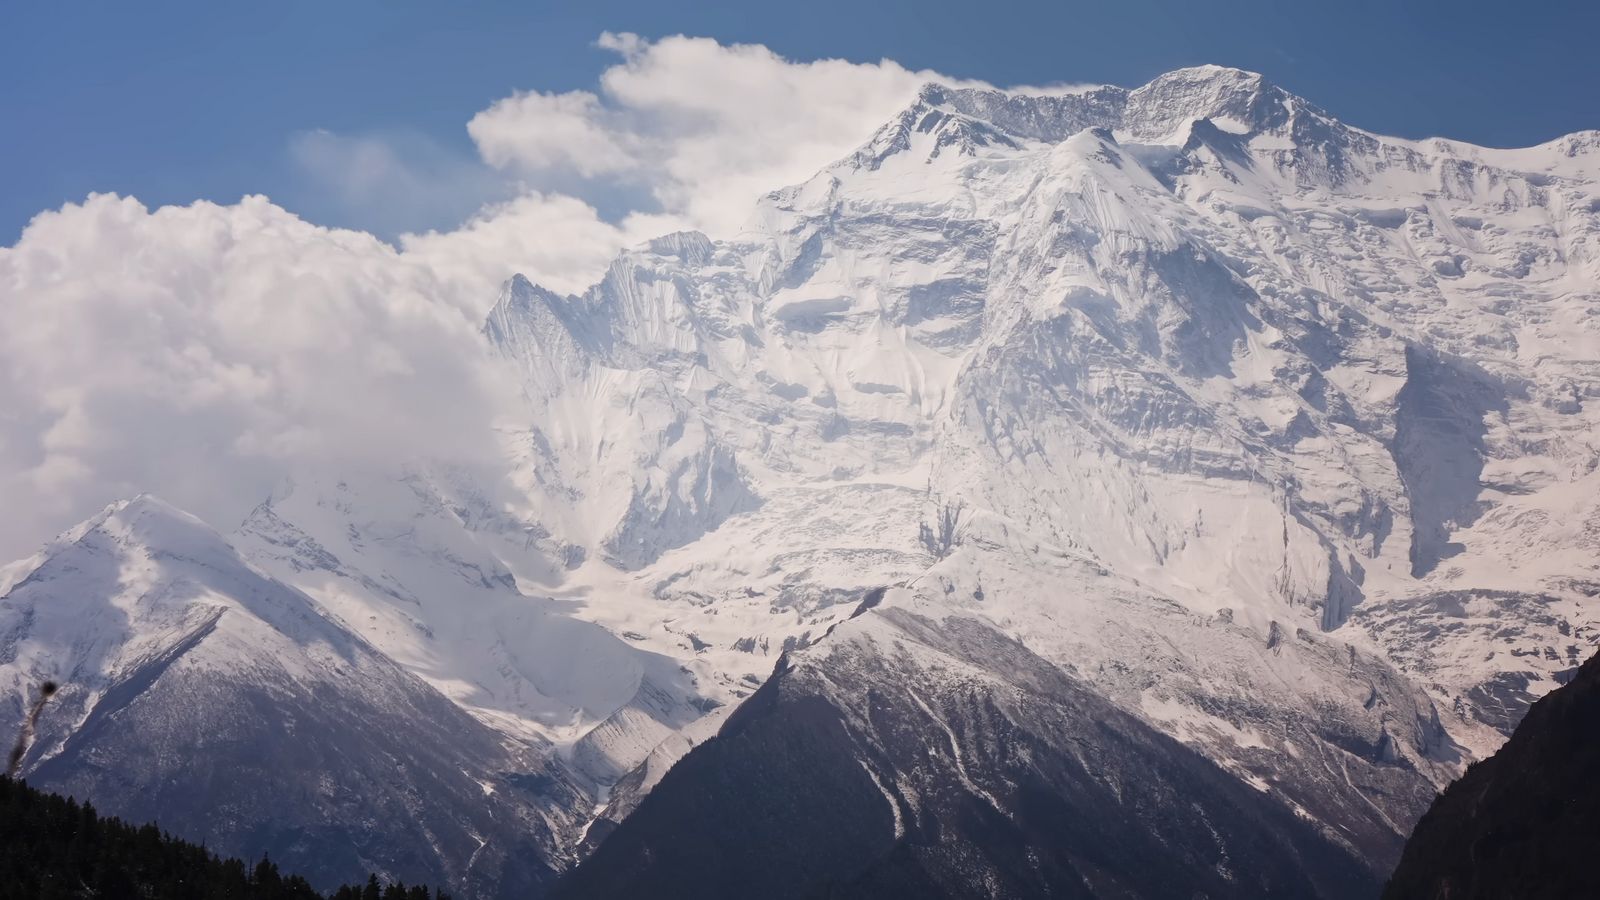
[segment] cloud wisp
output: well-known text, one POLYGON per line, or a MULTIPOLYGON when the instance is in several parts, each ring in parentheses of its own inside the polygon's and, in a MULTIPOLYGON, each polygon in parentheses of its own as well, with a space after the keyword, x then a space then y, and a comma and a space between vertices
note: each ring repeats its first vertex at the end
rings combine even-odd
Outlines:
POLYGON ((663 211, 717 236, 730 233, 745 221, 755 200, 766 192, 803 180, 856 147, 930 81, 962 83, 930 71, 912 71, 890 60, 860 64, 837 59, 794 63, 759 45, 725 45, 709 39, 676 36, 650 42, 636 35, 606 33, 598 43, 621 58, 600 75, 598 90, 561 93, 522 92, 498 101, 469 121, 469 132, 487 163, 533 180, 572 178, 585 182, 577 191, 641 186, 663 211))
POLYGON ((314 129, 292 135, 287 150, 297 178, 280 203, 321 224, 360 228, 391 240, 408 231, 455 225, 477 213, 482 207, 509 200, 522 191, 517 180, 475 158, 470 148, 459 150, 445 146, 425 134, 404 132, 349 136, 314 129))

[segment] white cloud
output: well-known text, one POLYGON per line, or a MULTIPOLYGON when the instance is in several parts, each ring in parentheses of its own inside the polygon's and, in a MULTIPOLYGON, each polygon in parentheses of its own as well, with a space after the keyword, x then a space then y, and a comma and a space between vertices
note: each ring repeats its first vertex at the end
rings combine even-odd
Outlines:
POLYGON ((874 130, 912 100, 919 86, 931 80, 963 84, 930 71, 912 71, 894 62, 856 63, 839 60, 792 62, 759 45, 724 45, 710 39, 675 36, 651 42, 630 34, 604 34, 598 44, 622 56, 600 76, 600 93, 519 94, 498 102, 474 117, 468 128, 487 162, 530 176, 575 172, 603 184, 643 184, 667 214, 678 216, 715 235, 730 233, 746 220, 754 201, 765 192, 801 181, 865 141, 874 130))
POLYGON ((599 42, 621 58, 600 75, 597 92, 521 93, 492 104, 468 125, 483 159, 501 173, 402 135, 346 137, 316 131, 291 139, 291 156, 332 208, 401 233, 400 223, 437 218, 511 191, 451 230, 401 234, 393 246, 366 232, 317 227, 262 198, 148 210, 134 200, 105 194, 37 216, 13 247, 0 249, 0 560, 14 559, 111 501, 143 491, 155 492, 226 529, 296 468, 388 465, 420 457, 472 458, 492 452, 491 423, 515 403, 481 345, 480 322, 503 280, 518 271, 556 290, 576 292, 595 281, 620 248, 687 226, 725 234, 743 221, 759 194, 805 178, 862 142, 935 75, 890 63, 790 62, 763 48, 682 37, 648 41, 629 35, 604 35, 599 42))
POLYGON ((688 225, 675 217, 634 213, 615 224, 602 221, 591 205, 570 196, 529 193, 510 201, 488 207, 455 231, 402 235, 400 242, 408 260, 427 266, 460 298, 491 298, 495 288, 512 274, 521 272, 551 290, 576 294, 594 283, 621 250, 688 225))
POLYGON ((104 194, 36 217, 12 248, 0 248, 0 498, 0 561, 27 555, 42 541, 114 500, 150 490, 226 530, 289 473, 393 465, 420 457, 493 462, 492 424, 519 402, 481 342, 481 322, 501 283, 514 272, 530 272, 555 289, 577 291, 587 286, 621 249, 681 225, 666 218, 635 215, 616 225, 601 221, 593 208, 574 198, 531 194, 489 208, 458 230, 404 236, 399 250, 367 233, 314 226, 258 196, 227 206, 205 202, 150 211, 133 199, 104 194))
POLYGON ((439 299, 449 294, 439 276, 367 234, 313 227, 258 196, 230 206, 201 203, 151 212, 132 199, 96 194, 83 203, 37 216, 14 247, 0 250, 0 490, 7 512, 0 520, 0 556, 11 559, 108 502, 149 489, 227 528, 294 466, 354 466, 421 456, 470 460, 492 451, 490 424, 511 401, 479 341, 480 313, 439 299))
POLYGON ((606 121, 608 115, 595 94, 584 91, 561 93, 523 92, 501 100, 473 117, 466 126, 487 162, 500 167, 515 165, 537 170, 570 170, 585 177, 633 170, 639 163, 628 147, 631 136, 625 131, 613 130, 606 121))

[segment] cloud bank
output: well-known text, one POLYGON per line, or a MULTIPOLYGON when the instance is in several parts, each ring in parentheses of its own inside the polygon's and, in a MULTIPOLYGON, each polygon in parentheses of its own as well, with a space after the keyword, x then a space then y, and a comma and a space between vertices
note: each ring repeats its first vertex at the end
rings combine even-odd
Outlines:
POLYGON ((512 197, 484 206, 454 230, 402 235, 392 244, 365 232, 315 226, 261 197, 149 210, 134 199, 105 194, 38 215, 0 261, 0 563, 28 554, 46 539, 112 501, 144 491, 157 493, 227 530, 285 476, 305 467, 393 465, 414 458, 477 459, 493 453, 492 424, 515 409, 516 398, 484 351, 480 324, 502 281, 518 271, 555 290, 576 293, 595 280, 618 250, 667 231, 693 226, 720 235, 737 228, 762 193, 806 178, 861 143, 935 75, 891 63, 791 62, 762 47, 675 36, 657 41, 607 33, 599 41, 620 59, 601 74, 595 91, 515 94, 486 107, 466 126, 494 180, 447 161, 418 167, 416 150, 319 132, 292 137, 291 152, 341 202, 449 205, 455 190, 512 190, 512 197))
POLYGON ((567 174, 611 185, 641 185, 664 211, 714 235, 728 234, 744 222, 754 201, 764 193, 806 179, 823 166, 847 154, 910 101, 921 84, 934 80, 965 84, 930 71, 911 71, 890 60, 867 64, 835 60, 792 62, 759 45, 723 45, 709 39, 678 36, 650 42, 631 34, 602 34, 598 45, 620 55, 621 61, 602 72, 598 92, 520 93, 497 102, 474 117, 467 126, 484 159, 491 165, 539 179, 567 174))
POLYGON ((0 495, 6 499, 0 543, 14 558, 49 533, 120 497, 153 490, 225 528, 267 494, 291 464, 361 465, 411 454, 457 458, 477 456, 492 446, 488 429, 508 399, 480 342, 477 317, 446 301, 439 277, 367 234, 314 227, 257 196, 226 207, 208 203, 149 211, 133 199, 97 194, 82 204, 38 216, 13 248, 0 250, 0 291, 4 297, 4 327, 0 329, 0 495))

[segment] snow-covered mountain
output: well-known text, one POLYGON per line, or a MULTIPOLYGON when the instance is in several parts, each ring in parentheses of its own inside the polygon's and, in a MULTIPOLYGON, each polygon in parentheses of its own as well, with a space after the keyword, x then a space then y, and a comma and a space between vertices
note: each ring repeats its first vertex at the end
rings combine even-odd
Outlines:
MULTIPOLYGON (((1086 696, 1117 711, 1119 735, 1166 734, 1261 801, 1252 823, 1287 810, 1323 842, 1313 856, 1354 859, 1382 874, 1437 789, 1501 742, 1530 702, 1571 676, 1600 625, 1600 132, 1515 151, 1369 135, 1248 72, 1208 67, 1173 72, 1135 90, 1108 87, 1042 96, 931 86, 849 157, 760 201, 744 231, 728 241, 674 233, 622 255, 587 293, 567 297, 512 277, 485 322, 486 339, 521 375, 528 415, 501 430, 506 470, 473 471, 419 461, 405 472, 320 475, 285 484, 230 538, 241 557, 372 659, 446 699, 476 727, 543 760, 562 790, 538 797, 540 858, 563 868, 629 818, 670 766, 770 679, 799 677, 838 711, 852 750, 896 813, 885 846, 938 844, 950 829, 901 827, 923 811, 944 822, 963 791, 1014 817, 1026 769, 968 734, 996 710, 1040 739, 1082 718, 1086 696), (1015 706, 1015 672, 963 674, 957 698, 873 689, 874 680, 926 681, 928 638, 893 638, 909 624, 992 635, 1060 673, 1064 713, 1036 724, 1015 706), (896 715, 951 732, 948 743, 897 744, 870 709, 921 699, 930 708, 896 715)), ((110 682, 116 660, 172 651, 189 612, 103 635, 90 619, 55 633, 57 659, 110 682)), ((90 697, 55 707, 30 764, 43 773, 73 736, 92 751, 96 703, 90 697)), ((0 599, 11 636, 27 609, 62 599, 35 580, 0 599)), ((0 675, 16 684, 43 674, 4 638, 0 675)), ((121 715, 150 739, 195 722, 121 715)), ((1042 781, 1066 797, 1082 785, 1057 773, 1042 781)), ((335 784, 369 762, 328 763, 335 784)), ((1220 846, 1259 846, 1246 825, 1220 846)), ((690 813, 657 800, 648 821, 690 813)), ((85 596, 121 597, 112 581, 85 596)), ((509 766, 475 758, 468 773, 509 766)))
POLYGON ((584 797, 579 783, 545 745, 511 739, 485 726, 329 617, 303 594, 246 564, 222 537, 195 519, 151 497, 119 503, 65 535, 15 576, 0 606, 0 662, 10 720, 20 720, 22 701, 47 679, 61 684, 25 760, 25 775, 35 786, 91 799, 101 810, 141 821, 155 819, 224 853, 269 854, 319 881, 336 882, 367 870, 410 881, 434 880, 461 886, 474 896, 522 897, 547 885, 562 857, 561 838, 584 797))

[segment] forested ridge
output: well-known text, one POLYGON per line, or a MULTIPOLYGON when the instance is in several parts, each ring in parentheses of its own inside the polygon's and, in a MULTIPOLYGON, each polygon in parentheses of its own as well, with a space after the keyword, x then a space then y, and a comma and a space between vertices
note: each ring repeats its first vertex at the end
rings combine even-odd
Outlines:
POLYGON ((168 900, 448 900, 448 895, 420 886, 381 882, 373 875, 362 885, 346 885, 324 895, 299 876, 283 872, 267 857, 250 864, 235 858, 220 858, 202 846, 166 834, 155 824, 136 825, 99 815, 91 804, 36 790, 18 780, 0 776, 0 900, 39 900, 149 898, 168 900))
POLYGON ((1416 826, 1384 893, 1385 900, 1535 900, 1600 897, 1600 873, 1593 859, 1600 840, 1600 712, 1600 654, 1588 659, 1572 680, 1534 703, 1509 740, 1493 756, 1475 763, 1442 793, 1416 826))

